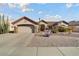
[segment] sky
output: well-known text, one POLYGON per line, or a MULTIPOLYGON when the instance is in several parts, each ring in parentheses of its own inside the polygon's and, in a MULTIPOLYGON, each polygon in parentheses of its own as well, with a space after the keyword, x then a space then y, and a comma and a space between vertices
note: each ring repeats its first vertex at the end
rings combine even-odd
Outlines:
POLYGON ((0 2, 0 14, 3 14, 9 16, 11 19, 16 20, 24 16, 25 16, 33 20, 38 21, 40 17, 41 20, 52 21, 59 21, 63 20, 68 21, 79 21, 79 4, 77 3, 72 3, 74 4, 70 3, 5 3, 1 4, 0 2))

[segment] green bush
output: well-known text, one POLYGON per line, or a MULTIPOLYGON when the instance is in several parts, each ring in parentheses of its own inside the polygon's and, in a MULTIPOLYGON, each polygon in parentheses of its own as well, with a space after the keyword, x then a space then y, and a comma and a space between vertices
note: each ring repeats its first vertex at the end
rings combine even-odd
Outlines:
POLYGON ((60 27, 58 29, 59 32, 67 32, 68 30, 68 28, 60 27))

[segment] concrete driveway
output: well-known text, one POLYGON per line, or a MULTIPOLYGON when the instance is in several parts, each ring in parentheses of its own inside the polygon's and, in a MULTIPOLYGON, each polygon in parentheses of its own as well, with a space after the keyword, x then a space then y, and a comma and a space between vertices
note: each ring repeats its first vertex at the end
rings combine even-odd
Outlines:
POLYGON ((79 45, 79 37, 69 36, 65 36, 54 34, 49 37, 45 37, 29 33, 30 34, 25 33, 21 33, 13 34, 7 33, 9 34, 1 34, 0 37, 0 55, 5 56, 3 55, 8 56, 6 55, 13 56, 28 56, 26 55, 31 56, 29 55, 33 56, 31 55, 35 56, 46 55, 44 56, 53 55, 65 55, 63 56, 68 55, 79 55, 79 47, 78 49, 79 45))

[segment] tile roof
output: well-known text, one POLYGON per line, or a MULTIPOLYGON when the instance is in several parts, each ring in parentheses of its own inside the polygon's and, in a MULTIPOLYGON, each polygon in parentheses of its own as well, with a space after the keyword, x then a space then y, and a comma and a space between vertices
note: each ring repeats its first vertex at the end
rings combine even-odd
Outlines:
POLYGON ((22 17, 17 20, 11 23, 14 24, 18 22, 23 19, 27 20, 35 24, 39 24, 38 23, 25 16, 23 17, 22 17))

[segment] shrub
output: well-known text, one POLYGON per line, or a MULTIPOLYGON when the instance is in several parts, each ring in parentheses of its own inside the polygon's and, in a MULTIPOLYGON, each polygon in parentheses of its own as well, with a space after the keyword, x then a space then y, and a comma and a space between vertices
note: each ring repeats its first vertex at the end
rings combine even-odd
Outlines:
POLYGON ((68 30, 68 28, 60 27, 58 29, 59 32, 67 32, 68 30))

